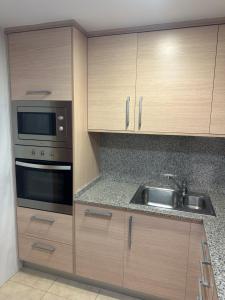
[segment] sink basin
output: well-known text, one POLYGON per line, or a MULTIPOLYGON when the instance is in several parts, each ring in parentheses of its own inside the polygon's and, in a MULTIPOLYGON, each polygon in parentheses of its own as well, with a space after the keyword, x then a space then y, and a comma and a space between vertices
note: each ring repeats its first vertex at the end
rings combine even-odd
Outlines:
POLYGON ((153 187, 146 185, 141 185, 129 203, 144 205, 176 210, 189 212, 208 215, 215 215, 215 214, 210 198, 206 195, 202 195, 195 193, 190 193, 183 198, 181 194, 177 191, 173 189, 157 187, 153 187))
POLYGON ((184 199, 183 203, 184 207, 187 207, 194 210, 202 210, 206 208, 206 203, 207 199, 203 196, 193 195, 187 195, 184 199))
POLYGON ((180 199, 179 194, 179 193, 172 189, 154 187, 150 187, 144 185, 139 188, 131 201, 131 203, 154 206, 163 208, 167 208, 172 209, 178 206, 178 200, 180 199))

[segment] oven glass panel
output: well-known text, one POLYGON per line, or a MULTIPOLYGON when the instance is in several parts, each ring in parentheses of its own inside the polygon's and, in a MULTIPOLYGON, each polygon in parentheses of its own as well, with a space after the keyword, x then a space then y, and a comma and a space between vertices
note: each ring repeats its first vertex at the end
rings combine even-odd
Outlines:
POLYGON ((47 170, 23 167, 16 165, 17 196, 20 198, 40 201, 61 204, 72 205, 72 170, 47 170))
POLYGON ((41 135, 56 136, 56 114, 54 113, 50 113, 30 112, 17 112, 18 128, 18 134, 24 134, 41 135))

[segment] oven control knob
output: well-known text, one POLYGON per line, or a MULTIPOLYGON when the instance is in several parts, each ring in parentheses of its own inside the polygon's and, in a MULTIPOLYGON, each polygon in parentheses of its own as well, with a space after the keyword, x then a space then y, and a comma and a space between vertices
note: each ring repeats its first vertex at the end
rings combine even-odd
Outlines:
POLYGON ((56 118, 60 121, 64 120, 64 116, 60 115, 56 118))
POLYGON ((41 156, 45 156, 43 155, 45 154, 43 150, 40 152, 41 156))
POLYGON ((59 126, 59 131, 61 131, 61 133, 64 129, 64 127, 63 126, 59 126))

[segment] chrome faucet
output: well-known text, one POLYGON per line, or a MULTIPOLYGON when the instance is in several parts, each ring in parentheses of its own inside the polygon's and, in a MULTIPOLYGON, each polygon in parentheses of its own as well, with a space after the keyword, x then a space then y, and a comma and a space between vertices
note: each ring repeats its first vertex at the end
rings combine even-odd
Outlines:
POLYGON ((172 180, 177 187, 178 189, 181 193, 183 198, 187 195, 188 191, 187 185, 187 181, 184 179, 183 179, 180 184, 177 180, 176 181, 177 176, 172 174, 163 174, 161 175, 167 178, 167 179, 172 180))

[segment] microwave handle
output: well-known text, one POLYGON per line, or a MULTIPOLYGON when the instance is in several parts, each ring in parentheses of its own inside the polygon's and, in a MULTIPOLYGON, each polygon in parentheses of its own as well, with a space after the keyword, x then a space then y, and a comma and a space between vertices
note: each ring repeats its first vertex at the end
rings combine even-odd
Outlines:
POLYGON ((55 170, 71 170, 71 166, 59 165, 50 165, 36 164, 28 163, 24 162, 16 161, 16 165, 24 167, 38 169, 55 170))

